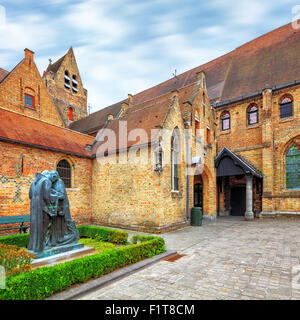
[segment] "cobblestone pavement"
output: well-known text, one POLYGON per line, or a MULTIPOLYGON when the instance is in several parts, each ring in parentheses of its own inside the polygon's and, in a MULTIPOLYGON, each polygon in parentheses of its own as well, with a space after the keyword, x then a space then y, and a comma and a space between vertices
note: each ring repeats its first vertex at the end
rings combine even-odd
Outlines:
POLYGON ((170 299, 174 300, 205 299, 300 299, 300 289, 291 280, 296 278, 292 271, 293 267, 300 265, 300 220, 288 219, 245 221, 241 218, 219 218, 214 222, 206 222, 200 227, 187 227, 181 230, 162 235, 166 241, 168 249, 175 249, 184 256, 174 262, 162 261, 105 287, 81 297, 80 299, 120 300, 131 299, 170 299))

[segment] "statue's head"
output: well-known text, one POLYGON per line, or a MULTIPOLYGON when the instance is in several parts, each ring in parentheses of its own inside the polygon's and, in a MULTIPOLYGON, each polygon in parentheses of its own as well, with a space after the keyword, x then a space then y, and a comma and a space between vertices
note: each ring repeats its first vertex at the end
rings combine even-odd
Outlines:
POLYGON ((46 170, 44 170, 41 174, 49 179, 51 179, 51 175, 50 171, 46 170))
POLYGON ((57 171, 52 171, 51 174, 53 183, 54 182, 55 182, 60 179, 59 175, 57 171))

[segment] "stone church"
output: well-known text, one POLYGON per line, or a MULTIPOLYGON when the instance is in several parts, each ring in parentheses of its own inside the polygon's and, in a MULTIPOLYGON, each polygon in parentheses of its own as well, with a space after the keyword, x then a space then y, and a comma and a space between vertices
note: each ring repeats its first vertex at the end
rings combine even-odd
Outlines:
POLYGON ((91 114, 87 114, 87 91, 83 86, 72 47, 62 58, 55 62, 51 61, 41 77, 34 62, 34 53, 25 48, 25 57, 10 72, 0 68, 0 148, 1 152, 0 171, 0 216, 30 214, 28 191, 36 171, 57 170, 65 183, 70 200, 71 213, 78 224, 85 223, 120 227, 159 233, 189 224, 191 208, 201 206, 204 218, 215 219, 221 216, 244 216, 247 221, 256 218, 300 215, 300 30, 293 29, 290 23, 253 40, 218 58, 136 94, 130 94, 121 101, 91 114))

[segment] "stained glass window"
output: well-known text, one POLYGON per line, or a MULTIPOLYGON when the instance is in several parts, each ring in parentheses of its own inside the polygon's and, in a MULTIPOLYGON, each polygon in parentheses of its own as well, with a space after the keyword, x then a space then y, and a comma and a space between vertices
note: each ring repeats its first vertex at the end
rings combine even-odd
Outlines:
POLYGON ((293 144, 289 150, 286 155, 286 188, 289 189, 300 189, 300 153, 299 149, 295 146, 293 144))

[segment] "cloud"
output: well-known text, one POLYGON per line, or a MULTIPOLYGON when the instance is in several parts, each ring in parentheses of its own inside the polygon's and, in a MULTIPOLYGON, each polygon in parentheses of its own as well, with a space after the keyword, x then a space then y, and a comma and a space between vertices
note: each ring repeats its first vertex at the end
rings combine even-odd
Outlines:
POLYGON ((213 0, 206 2, 195 0, 182 1, 178 0, 154 0, 150 1, 122 0, 46 0, 38 2, 29 0, 24 7, 19 5, 19 0, 2 1, 6 11, 6 24, 0 30, 1 41, 0 48, 1 67, 13 68, 23 56, 23 49, 27 47, 36 51, 36 62, 41 73, 46 69, 50 56, 54 61, 66 53, 70 45, 73 46, 83 83, 88 90, 88 100, 92 105, 94 111, 126 98, 128 93, 135 94, 170 78, 175 69, 180 73, 209 61, 264 33, 291 21, 293 0, 275 3, 270 0, 260 1, 213 0))

